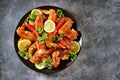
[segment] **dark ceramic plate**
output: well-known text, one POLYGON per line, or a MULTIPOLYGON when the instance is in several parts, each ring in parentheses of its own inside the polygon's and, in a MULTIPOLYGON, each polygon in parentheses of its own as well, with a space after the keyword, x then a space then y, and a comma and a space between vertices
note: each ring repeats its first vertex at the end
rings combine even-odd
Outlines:
MULTIPOLYGON (((69 61, 71 60, 67 61, 61 61, 61 62, 58 68, 57 69, 49 70, 47 69, 39 70, 34 66, 35 65, 30 62, 28 61, 30 60, 26 60, 21 57, 17 54, 18 56, 23 63, 28 67, 33 70, 38 71, 36 72, 49 73, 53 73, 58 72, 66 68, 71 65, 74 61, 69 61)), ((78 29, 77 26, 74 16, 73 16, 71 12, 71 14, 67 11, 61 8, 53 6, 40 6, 42 7, 38 7, 36 8, 47 9, 62 9, 66 17, 67 16, 71 18, 73 18, 71 19, 75 22, 74 23, 72 27, 73 28, 76 30, 77 30, 77 31, 79 34, 79 35, 76 41, 77 41, 81 44, 79 45, 82 46, 82 37, 81 33, 78 29)), ((17 35, 16 31, 15 31, 14 38, 14 44, 16 52, 17 53, 18 53, 18 48, 17 46, 18 40, 21 38, 17 35)), ((24 21, 30 13, 32 11, 29 11, 29 12, 25 14, 19 22, 15 30, 18 28, 20 26, 21 26, 24 21)), ((78 56, 80 52, 81 51, 79 51, 78 56)))

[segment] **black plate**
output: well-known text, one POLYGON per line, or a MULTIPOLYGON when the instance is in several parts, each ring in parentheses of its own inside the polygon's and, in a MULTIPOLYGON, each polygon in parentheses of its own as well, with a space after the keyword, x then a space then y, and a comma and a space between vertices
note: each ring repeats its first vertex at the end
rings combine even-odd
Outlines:
MULTIPOLYGON (((67 61, 61 61, 61 62, 58 68, 57 69, 49 70, 47 69, 39 70, 34 66, 35 65, 30 62, 28 61, 30 60, 26 60, 21 57, 17 54, 20 59, 26 66, 33 70, 38 71, 36 72, 49 73, 53 73, 58 72, 66 68, 71 65, 74 61, 69 61, 71 60, 67 61)), ((42 7, 38 7, 36 8, 47 9, 62 9, 65 15, 66 16, 70 17, 74 22, 73 26, 71 27, 78 31, 79 34, 77 40, 80 44, 81 46, 82 44, 82 36, 80 31, 78 30, 77 29, 77 25, 74 17, 72 16, 74 15, 72 15, 67 11, 61 8, 53 6, 40 6, 42 7)), ((17 46, 18 40, 21 38, 17 35, 16 30, 17 28, 22 25, 22 24, 29 14, 30 14, 31 10, 29 12, 25 14, 19 22, 15 30, 14 39, 14 45, 16 52, 17 53, 18 53, 18 48, 17 46)), ((79 52, 78 55, 80 52, 79 50, 79 52)))

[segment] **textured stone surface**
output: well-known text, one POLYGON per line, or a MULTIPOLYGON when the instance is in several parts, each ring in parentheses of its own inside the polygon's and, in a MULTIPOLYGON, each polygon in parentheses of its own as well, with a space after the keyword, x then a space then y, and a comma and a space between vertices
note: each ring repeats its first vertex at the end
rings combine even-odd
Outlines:
POLYGON ((0 0, 0 80, 120 80, 120 0, 0 0), (41 6, 43 5, 51 5, 60 7, 65 9, 69 11, 74 15, 76 19, 78 24, 78 28, 81 30, 83 38, 83 44, 81 52, 78 58, 77 59, 71 66, 64 70, 60 72, 53 74, 46 74, 38 73, 26 67, 19 59, 15 52, 14 47, 13 41, 14 33, 16 26, 23 15, 30 10, 35 7, 41 6))

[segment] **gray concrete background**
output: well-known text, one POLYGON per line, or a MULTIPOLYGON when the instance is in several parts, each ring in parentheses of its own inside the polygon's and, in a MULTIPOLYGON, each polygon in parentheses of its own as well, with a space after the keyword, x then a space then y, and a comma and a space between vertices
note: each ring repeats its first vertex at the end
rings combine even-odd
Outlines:
POLYGON ((120 80, 120 0, 0 0, 0 80, 120 80), (77 59, 71 66, 64 70, 58 73, 52 74, 45 74, 36 72, 26 67, 20 60, 16 54, 14 47, 13 41, 14 33, 16 27, 19 21, 25 13, 26 13, 34 7, 42 6, 45 5, 51 5, 63 8, 69 11, 74 15, 76 19, 78 24, 78 28, 81 30, 83 38, 83 44, 81 52, 77 59))

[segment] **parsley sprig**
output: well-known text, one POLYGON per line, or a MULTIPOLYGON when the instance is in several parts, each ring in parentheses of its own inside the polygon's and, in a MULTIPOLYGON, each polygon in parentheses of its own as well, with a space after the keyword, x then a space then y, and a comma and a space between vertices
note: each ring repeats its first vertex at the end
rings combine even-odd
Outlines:
POLYGON ((36 27, 36 31, 40 34, 42 35, 36 39, 38 40, 42 43, 44 43, 47 38, 47 33, 42 29, 38 27, 36 27))
POLYGON ((49 56, 45 62, 45 64, 46 68, 51 69, 52 69, 53 65, 51 64, 52 60, 50 56, 49 56))
POLYGON ((69 56, 71 60, 72 61, 73 61, 77 58, 77 54, 73 53, 70 53, 69 56))
POLYGON ((57 9, 58 16, 61 18, 64 17, 64 14, 62 10, 61 9, 57 9))

